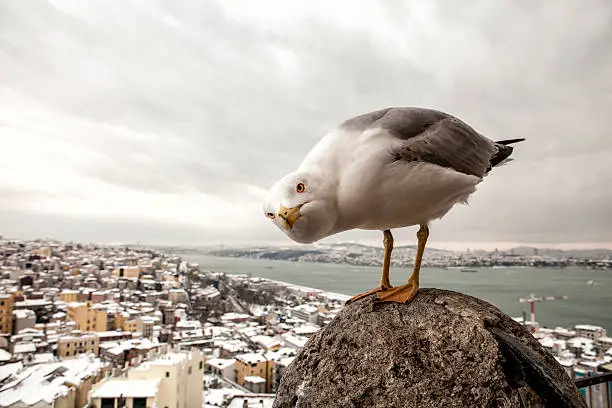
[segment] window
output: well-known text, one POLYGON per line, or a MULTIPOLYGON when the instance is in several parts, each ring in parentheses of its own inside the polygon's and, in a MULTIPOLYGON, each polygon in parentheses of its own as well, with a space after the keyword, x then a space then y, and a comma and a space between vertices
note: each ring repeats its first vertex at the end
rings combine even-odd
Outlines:
POLYGON ((115 404, 115 399, 113 398, 102 398, 101 401, 101 408, 114 408, 115 404))
POLYGON ((135 408, 146 408, 146 398, 133 398, 133 402, 132 407, 135 408))
POLYGON ((201 370, 203 367, 203 361, 200 361, 199 364, 199 369, 201 370))
POLYGON ((192 366, 188 367, 188 374, 192 374, 192 367, 190 367, 192 366))
POLYGON ((167 378, 170 377, 170 372, 166 372, 166 376, 167 378))

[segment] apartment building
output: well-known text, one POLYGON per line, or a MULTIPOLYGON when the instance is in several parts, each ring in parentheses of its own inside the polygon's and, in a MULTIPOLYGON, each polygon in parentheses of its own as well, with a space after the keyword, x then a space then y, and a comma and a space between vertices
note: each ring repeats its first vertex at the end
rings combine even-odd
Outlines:
POLYGON ((79 335, 68 335, 57 337, 57 354, 61 359, 71 358, 82 354, 91 353, 97 356, 99 352, 99 337, 94 334, 83 334, 79 335))
POLYGON ((118 377, 110 378, 96 386, 91 394, 91 406, 95 408, 117 408, 121 402, 128 408, 198 408, 202 407, 203 355, 197 348, 187 352, 171 352, 160 355, 129 370, 126 377, 118 377))
POLYGON ((317 307, 310 305, 306 304, 302 304, 297 306, 292 309, 292 315, 297 318, 313 324, 317 324, 319 315, 317 307))
POLYGON ((98 332, 103 331, 108 331, 109 329, 108 325, 107 312, 105 308, 98 305, 92 305, 88 302, 72 302, 67 305, 66 316, 66 320, 76 322, 78 330, 85 331, 94 331, 98 332))
POLYGON ((574 327, 577 336, 593 340, 597 340, 601 337, 606 337, 606 330, 602 327, 594 325, 586 324, 581 324, 574 327))
MULTIPOLYGON (((253 377, 259 377, 266 381, 265 387, 258 385, 257 388, 265 388, 265 393, 266 392, 270 392, 273 380, 274 368, 274 362, 269 360, 261 354, 257 353, 248 353, 235 356, 236 361, 235 365, 236 369, 236 382, 240 385, 246 387, 254 383, 260 384, 260 381, 253 377)), ((264 392, 263 390, 257 392, 264 392)))
POLYGON ((78 291, 76 290, 64 289, 59 295, 61 301, 68 303, 77 302, 86 300, 84 296, 78 291))

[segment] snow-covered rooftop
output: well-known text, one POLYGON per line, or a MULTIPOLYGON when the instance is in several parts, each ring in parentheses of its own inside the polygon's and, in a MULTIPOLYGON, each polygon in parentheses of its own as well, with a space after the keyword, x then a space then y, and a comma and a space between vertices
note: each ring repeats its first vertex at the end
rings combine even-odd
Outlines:
POLYGON ((84 379, 96 374, 105 365, 98 359, 94 359, 87 356, 83 356, 74 359, 57 362, 28 366, 13 374, 9 381, 0 390, 0 407, 10 406, 21 403, 30 406, 42 401, 50 405, 58 397, 65 394, 69 389, 67 383, 78 384, 84 379))
POLYGON ((237 361, 234 359, 227 359, 213 358, 206 361, 206 364, 211 366, 222 370, 231 366, 237 361))
POLYGON ((11 353, 8 352, 2 349, 0 349, 0 362, 8 361, 12 358, 11 353))
POLYGON ((236 359, 248 364, 259 363, 267 361, 263 355, 256 353, 245 353, 247 354, 243 354, 236 356, 236 359))
POLYGON ((578 324, 580 325, 576 325, 573 327, 577 330, 594 331, 603 331, 604 329, 600 326, 593 325, 589 324, 578 324))
POLYGON ((294 307, 295 312, 296 311, 303 312, 309 314, 314 314, 318 312, 318 308, 312 305, 304 304, 303 305, 299 305, 294 307))
POLYGON ((246 406, 250 407, 267 408, 272 408, 275 398, 275 394, 239 394, 233 396, 227 408, 243 408, 245 405, 246 400, 246 406))

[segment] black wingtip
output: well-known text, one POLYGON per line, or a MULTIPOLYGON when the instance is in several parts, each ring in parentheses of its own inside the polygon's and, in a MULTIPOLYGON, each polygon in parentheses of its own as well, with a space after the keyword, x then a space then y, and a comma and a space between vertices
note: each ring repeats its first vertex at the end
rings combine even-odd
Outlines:
POLYGON ((518 138, 516 139, 511 139, 499 141, 496 141, 495 143, 503 145, 507 145, 516 143, 521 142, 527 140, 524 138, 518 138))

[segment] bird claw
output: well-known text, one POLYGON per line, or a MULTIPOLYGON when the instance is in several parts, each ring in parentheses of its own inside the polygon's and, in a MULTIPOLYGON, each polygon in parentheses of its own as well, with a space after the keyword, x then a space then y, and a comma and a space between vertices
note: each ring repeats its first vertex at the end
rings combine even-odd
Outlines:
POLYGON ((417 283, 413 280, 409 280, 407 284, 382 291, 376 293, 377 295, 376 303, 389 302, 408 303, 415 297, 419 287, 417 283))
POLYGON ((356 295, 350 299, 344 305, 348 305, 358 300, 373 294, 377 294, 377 293, 393 289, 393 287, 389 285, 390 286, 384 285, 380 285, 380 286, 367 292, 366 292, 356 295))

